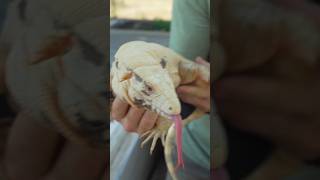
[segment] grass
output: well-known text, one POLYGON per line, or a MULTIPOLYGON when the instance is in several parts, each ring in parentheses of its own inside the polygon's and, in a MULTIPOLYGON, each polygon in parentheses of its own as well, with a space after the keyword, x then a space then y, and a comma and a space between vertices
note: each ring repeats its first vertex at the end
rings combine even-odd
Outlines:
POLYGON ((114 24, 112 28, 119 29, 131 29, 140 30, 159 31, 164 31, 169 32, 170 28, 170 21, 162 20, 156 19, 158 20, 139 20, 125 19, 121 19, 122 21, 118 24, 114 24))
POLYGON ((170 29, 170 21, 160 20, 158 19, 153 22, 153 26, 155 30, 165 31, 169 31, 170 29))

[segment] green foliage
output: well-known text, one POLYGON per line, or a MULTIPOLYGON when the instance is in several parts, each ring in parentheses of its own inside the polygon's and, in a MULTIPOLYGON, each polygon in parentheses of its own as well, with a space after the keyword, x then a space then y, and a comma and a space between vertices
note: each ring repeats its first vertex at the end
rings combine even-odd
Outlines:
POLYGON ((170 21, 160 20, 161 19, 157 19, 153 21, 153 26, 154 30, 169 31, 170 29, 170 21))

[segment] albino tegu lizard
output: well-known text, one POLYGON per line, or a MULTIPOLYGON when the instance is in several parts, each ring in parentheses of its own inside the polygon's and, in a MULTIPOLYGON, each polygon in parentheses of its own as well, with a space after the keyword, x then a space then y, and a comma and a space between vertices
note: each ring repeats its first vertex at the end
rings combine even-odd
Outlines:
POLYGON ((154 128, 142 135, 142 137, 149 136, 141 143, 143 145, 153 138, 150 153, 152 153, 156 143, 157 139, 161 138, 163 144, 165 148, 165 156, 168 169, 173 179, 177 179, 175 173, 174 167, 171 159, 172 145, 174 134, 174 126, 176 130, 176 139, 178 155, 178 162, 176 168, 183 166, 181 136, 183 126, 201 116, 205 113, 198 109, 181 122, 181 105, 175 90, 178 85, 191 83, 197 79, 206 83, 210 83, 210 72, 209 68, 186 59, 170 49, 154 43, 149 43, 141 41, 132 41, 122 45, 117 52, 111 70, 111 87, 115 95, 128 103, 134 107, 141 107, 157 113, 160 115, 154 128))

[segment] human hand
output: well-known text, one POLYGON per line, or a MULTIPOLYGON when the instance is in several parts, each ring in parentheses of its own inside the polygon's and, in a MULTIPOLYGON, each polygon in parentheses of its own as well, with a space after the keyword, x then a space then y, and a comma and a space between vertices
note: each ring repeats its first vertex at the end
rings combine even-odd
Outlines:
MULTIPOLYGON (((191 84, 179 86, 177 89, 177 93, 179 98, 184 102, 191 104, 205 112, 210 112, 210 99, 211 101, 210 94, 210 84, 204 82, 197 79, 197 80, 191 83, 191 84)), ((210 63, 199 57, 196 59, 196 63, 206 66, 210 68, 210 63)))
POLYGON ((123 125, 124 129, 129 132, 136 132, 140 134, 141 134, 151 129, 155 126, 156 120, 158 119, 158 115, 156 113, 146 110, 133 107, 132 107, 127 103, 121 100, 120 98, 116 97, 112 105, 111 112, 111 114, 112 118, 116 120, 123 125))
POLYGON ((24 113, 18 114, 18 116, 12 126, 9 136, 3 162, 4 171, 7 179, 14 180, 33 180, 37 179, 50 180, 68 180, 72 179, 83 180, 88 180, 101 179, 104 174, 106 174, 107 166, 107 150, 103 148, 99 149, 75 144, 65 139, 54 130, 44 126, 37 120, 30 117, 24 113))

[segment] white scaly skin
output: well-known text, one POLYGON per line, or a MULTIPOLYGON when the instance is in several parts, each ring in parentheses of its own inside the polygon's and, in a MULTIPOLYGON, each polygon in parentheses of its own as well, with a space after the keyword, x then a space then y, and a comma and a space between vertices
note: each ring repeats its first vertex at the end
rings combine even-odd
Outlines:
MULTIPOLYGON (((154 149, 156 142, 160 138, 165 147, 165 153, 167 166, 172 177, 176 179, 173 163, 171 157, 172 147, 171 143, 174 137, 174 125, 171 118, 172 115, 179 115, 181 112, 181 105, 176 93, 175 88, 180 85, 189 83, 200 77, 201 80, 210 83, 210 73, 209 68, 195 63, 184 58, 168 48, 154 43, 149 43, 141 41, 132 41, 122 45, 117 52, 111 70, 111 87, 116 96, 124 100, 134 107, 143 107, 157 113, 161 116, 157 121, 155 127, 141 136, 147 138, 142 142, 142 146, 147 142, 152 139, 150 154, 154 149)), ((183 126, 200 117, 205 113, 197 108, 187 119, 183 120, 183 126)))

